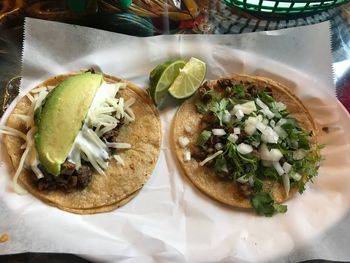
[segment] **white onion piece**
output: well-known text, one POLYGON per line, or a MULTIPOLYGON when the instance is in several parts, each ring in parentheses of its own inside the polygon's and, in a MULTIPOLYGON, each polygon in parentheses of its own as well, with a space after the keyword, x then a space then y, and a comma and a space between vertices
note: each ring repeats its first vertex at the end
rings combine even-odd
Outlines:
POLYGON ((183 158, 184 156, 184 161, 187 162, 191 160, 191 154, 189 150, 186 150, 184 153, 183 158))
POLYGON ((291 170, 292 168, 292 165, 287 162, 284 162, 282 167, 283 167, 284 170, 287 175, 291 170))
POLYGON ((236 179, 236 181, 243 184, 248 182, 249 180, 245 174, 244 176, 242 176, 236 179))
POLYGON ((286 196, 288 197, 289 195, 290 187, 290 183, 289 176, 287 174, 283 174, 282 176, 282 180, 286 196))
POLYGON ((295 181, 299 181, 302 177, 299 173, 291 173, 290 175, 295 181))
POLYGON ((186 125, 185 124, 184 128, 187 133, 191 133, 192 132, 192 128, 190 126, 186 125))
POLYGON ((190 142, 188 138, 184 136, 180 136, 179 139, 179 143, 182 148, 185 148, 189 143, 190 142))
POLYGON ((242 132, 241 131, 239 127, 237 127, 233 129, 233 133, 237 135, 238 135, 242 132))
POLYGON ((230 115, 229 111, 225 110, 222 121, 225 123, 229 123, 231 119, 231 113, 230 115))
POLYGON ((248 135, 250 136, 254 134, 256 130, 256 128, 253 124, 249 124, 245 126, 244 129, 244 130, 247 134, 248 135))
POLYGON ((215 146, 214 146, 216 150, 220 150, 224 147, 222 143, 216 143, 215 146))
POLYGON ((275 117, 275 115, 268 109, 264 109, 260 111, 269 119, 271 119, 275 117))
POLYGON ((276 162, 278 162, 283 156, 283 155, 279 149, 272 149, 269 151, 267 146, 265 145, 267 144, 261 144, 261 145, 259 149, 260 156, 261 160, 276 162))
POLYGON ((224 152, 221 150, 211 155, 206 158, 201 162, 198 164, 201 166, 205 165, 206 163, 214 159, 218 156, 224 152))
POLYGON ((265 145, 267 144, 261 144, 259 150, 260 157, 262 160, 271 161, 270 158, 270 152, 267 146, 265 145))
POLYGON ((261 138, 263 142, 268 143, 277 143, 279 138, 278 134, 270 127, 268 125, 265 130, 263 132, 261 138))
POLYGON ((237 151, 242 154, 244 155, 247 154, 251 153, 253 151, 253 147, 251 145, 243 143, 240 143, 237 147, 237 151))
POLYGON ((286 109, 286 105, 285 104, 281 102, 277 102, 276 105, 277 110, 280 111, 281 111, 286 109))
POLYGON ((267 127, 264 123, 260 122, 259 121, 256 125, 256 127, 259 131, 263 133, 264 131, 267 127))
POLYGON ((274 162, 275 160, 276 162, 279 161, 283 156, 283 155, 279 149, 271 149, 270 152, 270 160, 274 162))
POLYGON ((256 148, 258 148, 260 144, 259 142, 255 141, 254 141, 250 143, 252 144, 251 145, 256 148))
POLYGON ((244 114, 242 110, 240 109, 239 108, 235 114, 235 115, 239 121, 240 120, 244 117, 244 114))
POLYGON ((234 143, 238 140, 238 136, 235 134, 231 133, 227 138, 227 140, 232 141, 230 142, 234 143))
POLYGON ((284 139, 288 137, 288 135, 286 131, 280 126, 275 126, 273 129, 278 135, 281 139, 284 139))
POLYGON ((238 104, 234 106, 234 110, 236 113, 239 109, 240 110, 245 114, 248 115, 257 110, 256 106, 254 101, 249 101, 247 102, 242 104, 238 104))
POLYGON ((218 136, 222 136, 226 134, 225 130, 223 129, 212 129, 212 131, 213 135, 218 136))
POLYGON ((284 171, 282 167, 279 162, 275 161, 273 162, 272 163, 272 164, 275 169, 280 176, 284 174, 284 171))
POLYGON ((306 151, 302 149, 299 149, 293 152, 293 159, 296 160, 302 160, 306 155, 306 151))
POLYGON ((269 107, 262 101, 258 98, 256 98, 256 103, 260 108, 264 110, 269 109, 269 107))
POLYGON ((270 119, 270 125, 271 127, 275 127, 276 126, 276 122, 272 119, 271 121, 270 119))
POLYGON ((280 126, 284 125, 287 121, 286 119, 282 118, 276 123, 276 126, 280 126))

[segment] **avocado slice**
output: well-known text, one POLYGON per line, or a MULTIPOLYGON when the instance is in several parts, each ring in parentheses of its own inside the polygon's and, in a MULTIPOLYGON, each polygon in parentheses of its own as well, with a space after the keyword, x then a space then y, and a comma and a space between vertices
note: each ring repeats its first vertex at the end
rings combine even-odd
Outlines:
POLYGON ((49 173, 56 176, 60 174, 61 165, 66 159, 70 151, 76 137, 83 124, 94 97, 103 80, 102 74, 93 74, 89 72, 72 76, 64 80, 54 89, 49 93, 42 106, 35 114, 35 122, 38 129, 35 138, 35 145, 40 162, 49 173))

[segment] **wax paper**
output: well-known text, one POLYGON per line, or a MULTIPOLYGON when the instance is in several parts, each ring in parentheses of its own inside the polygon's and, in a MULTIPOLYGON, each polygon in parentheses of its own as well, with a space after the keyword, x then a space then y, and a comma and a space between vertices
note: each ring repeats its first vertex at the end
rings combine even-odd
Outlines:
MULTIPOLYGON (((327 144, 322 153, 325 157, 318 176, 302 195, 296 195, 287 202, 289 212, 268 218, 255 215, 254 211, 231 208, 214 201, 197 190, 181 173, 170 147, 170 129, 178 104, 172 102, 160 112, 163 136, 161 150, 157 164, 152 176, 140 193, 128 204, 112 212, 93 215, 76 215, 48 206, 30 195, 21 196, 13 192, 10 182, 10 176, 13 172, 2 144, 0 172, 0 233, 8 233, 9 241, 0 244, 0 254, 27 252, 59 252, 79 254, 91 260, 117 262, 234 262, 296 261, 317 258, 345 260, 350 258, 350 253, 347 247, 350 240, 349 230, 350 182, 350 161, 349 134, 350 126, 349 115, 335 97, 331 64, 331 46, 328 22, 316 25, 275 31, 234 35, 169 35, 140 38, 71 25, 26 18, 24 44, 21 95, 42 81, 55 75, 92 67, 133 82, 147 89, 149 72, 158 64, 168 59, 197 57, 207 63, 207 78, 212 79, 236 73, 244 73, 269 77, 285 84, 302 99, 318 125, 320 142, 327 144), (329 129, 329 133, 321 132, 326 125, 329 129)), ((2 119, 3 124, 14 105, 13 103, 2 119)))

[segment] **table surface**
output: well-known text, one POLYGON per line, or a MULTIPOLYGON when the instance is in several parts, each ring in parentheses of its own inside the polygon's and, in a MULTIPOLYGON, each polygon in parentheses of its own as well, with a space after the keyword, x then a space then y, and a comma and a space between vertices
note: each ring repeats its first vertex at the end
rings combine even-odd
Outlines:
MULTIPOLYGON (((331 22, 334 79, 338 98, 350 112, 350 3, 341 6, 330 10, 317 13, 291 17, 273 16, 256 16, 226 5, 223 1, 135 1, 129 8, 122 9, 115 3, 119 1, 103 0, 80 0, 86 5, 69 5, 72 1, 41 1, 35 0, 25 1, 21 0, 11 1, 5 1, 0 2, 0 117, 8 104, 17 94, 20 81, 21 67, 21 55, 23 36, 23 25, 24 17, 27 16, 88 26, 116 32, 139 36, 148 36, 162 34, 194 33, 199 34, 236 34, 250 32, 270 30, 313 24, 328 20, 331 22), (166 2, 168 6, 164 8, 166 2)), ((27 253, 22 255, 12 256, 0 256, 0 261, 9 262, 46 262, 48 258, 52 259, 51 255, 27 253)), ((87 262, 75 256, 60 255, 60 257, 56 255, 55 259, 66 262, 87 262)))

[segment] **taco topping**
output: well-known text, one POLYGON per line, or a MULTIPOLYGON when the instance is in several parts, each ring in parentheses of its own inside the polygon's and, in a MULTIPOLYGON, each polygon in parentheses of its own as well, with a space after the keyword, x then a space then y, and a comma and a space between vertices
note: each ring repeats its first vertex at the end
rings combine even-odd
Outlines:
MULTIPOLYGON (((264 182, 281 183, 284 187, 285 195, 288 196, 291 188, 297 188, 302 194, 305 183, 317 175, 317 171, 321 157, 319 150, 321 146, 313 147, 310 141, 313 135, 311 131, 304 130, 291 115, 284 104, 274 99, 270 87, 258 88, 253 84, 235 81, 228 79, 222 79, 216 82, 207 81, 198 90, 199 95, 196 104, 197 111, 202 114, 201 125, 201 131, 197 139, 196 145, 190 145, 191 156, 197 160, 200 166, 206 166, 213 170, 216 175, 237 185, 243 198, 249 198, 251 204, 259 214, 270 216, 277 212, 283 212, 287 210, 286 206, 278 204, 274 201, 270 192, 272 187, 265 187, 264 182)), ((190 160, 187 156, 185 151, 184 160, 190 160)))
MULTIPOLYGON (((117 152, 131 148, 129 143, 117 141, 119 130, 123 125, 134 121, 135 117, 131 107, 136 102, 133 98, 126 100, 118 95, 119 90, 126 88, 126 83, 120 83, 108 84, 102 80, 92 95, 90 103, 80 102, 79 106, 74 105, 75 101, 64 104, 62 97, 62 88, 54 94, 49 90, 56 91, 51 87, 44 87, 31 91, 27 96, 31 103, 31 109, 26 115, 22 114, 17 116, 20 121, 24 122, 28 130, 27 134, 6 126, 0 127, 0 133, 22 138, 25 142, 23 146, 24 150, 14 178, 14 187, 17 192, 24 193, 17 183, 18 176, 24 167, 32 169, 39 190, 51 190, 55 189, 67 191, 86 188, 91 180, 93 169, 102 175, 109 165, 109 161, 113 156, 119 164, 123 165, 123 159, 117 152), (58 126, 67 121, 69 127, 77 119, 77 135, 71 134, 65 135, 67 128, 69 133, 74 131, 70 128, 58 126), (46 152, 47 146, 67 153, 46 152), (51 128, 51 119, 55 117, 62 118, 51 128), (66 141, 58 142, 67 136, 73 138, 72 143, 66 141), (61 130, 50 138, 49 130, 61 130), (71 112, 67 107, 76 107, 77 112, 71 112), (57 101, 53 101, 53 96, 57 96, 57 94, 61 96, 57 101), (43 124, 45 117, 50 120, 49 124, 43 124), (57 108, 47 109, 49 103, 57 108), (84 120, 79 120, 78 114, 82 115, 84 120), (85 106, 87 113, 80 112, 85 106), (46 109, 47 116, 42 115, 46 109), (58 160, 60 159, 64 160, 61 164, 58 160), (57 117, 60 113, 64 117, 57 117)), ((74 78, 80 80, 82 76, 86 78, 96 74, 84 73, 66 79, 66 84, 74 78)), ((86 97, 86 93, 80 93, 86 97)), ((85 86, 90 84, 85 82, 85 86)), ((73 89, 73 85, 68 88, 73 89)))

